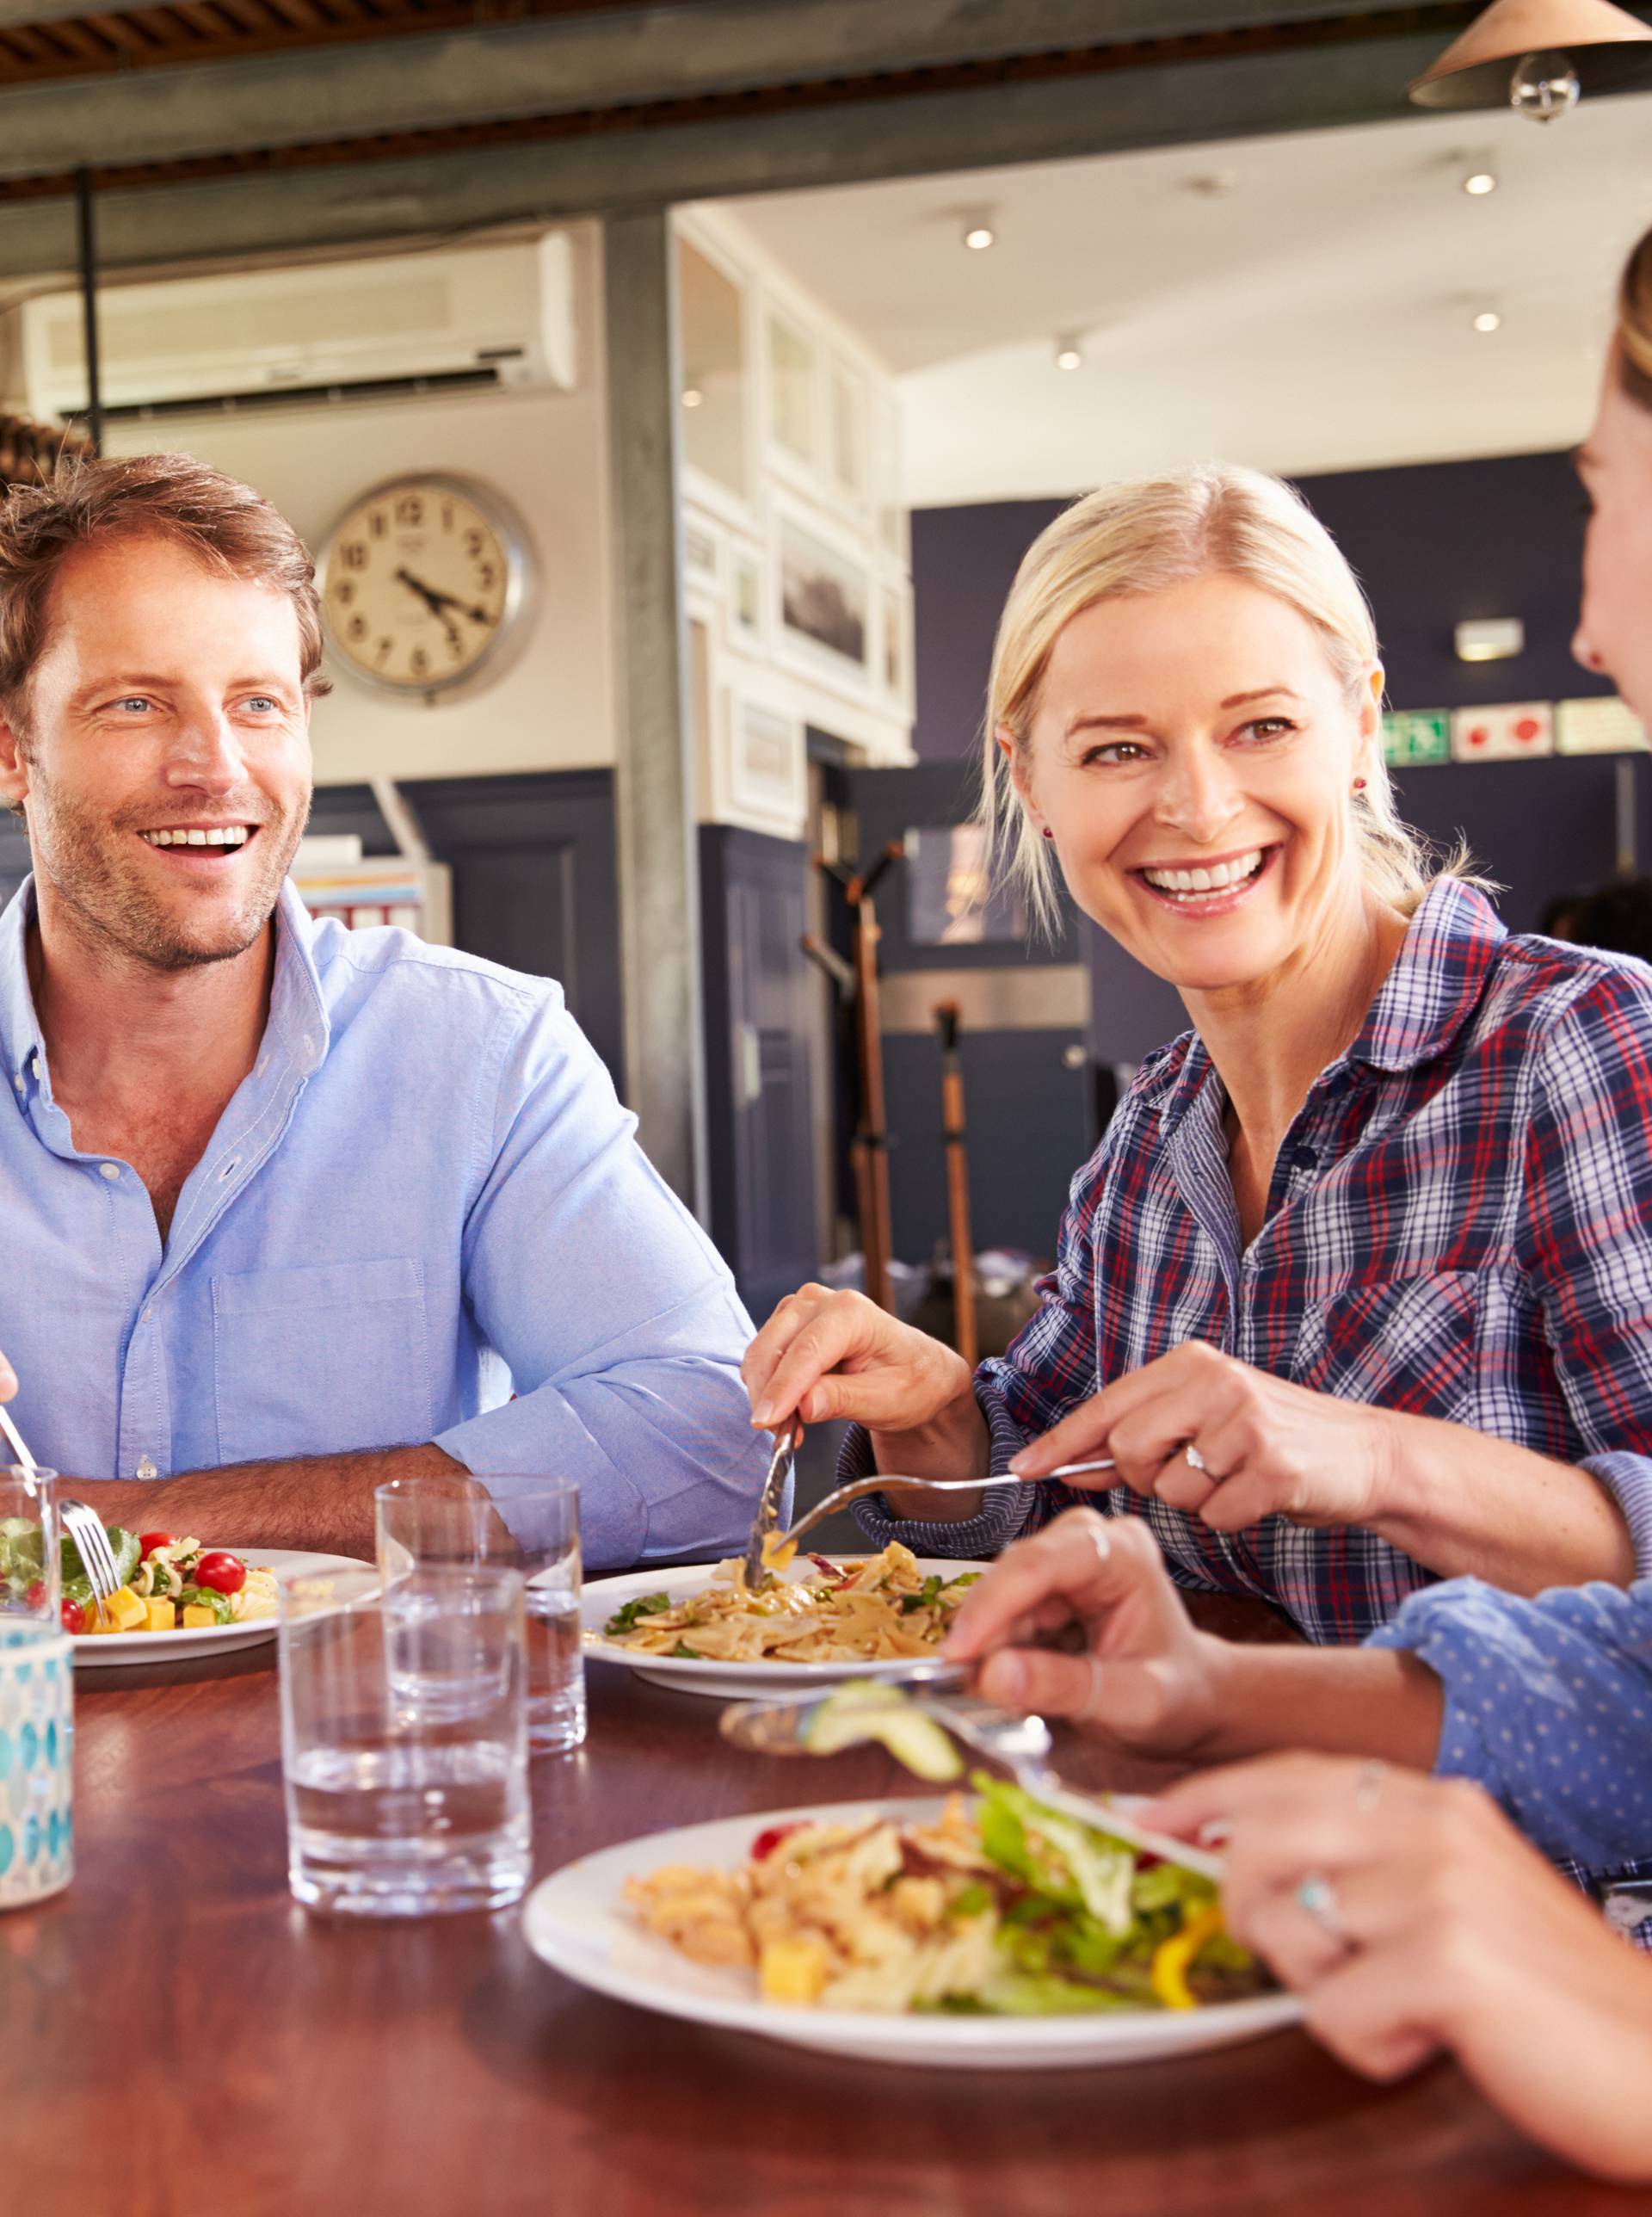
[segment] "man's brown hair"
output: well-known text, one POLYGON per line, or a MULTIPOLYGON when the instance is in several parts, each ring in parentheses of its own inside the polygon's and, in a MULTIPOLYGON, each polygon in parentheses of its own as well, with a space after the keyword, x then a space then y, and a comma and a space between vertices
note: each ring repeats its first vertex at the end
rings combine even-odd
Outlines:
POLYGON ((30 678, 49 642, 48 609, 52 586, 65 559, 83 547, 156 535, 187 549, 210 570, 288 595, 299 627, 301 678, 306 696, 331 689, 319 673, 324 639, 312 562, 298 534, 274 506, 256 491, 187 454, 152 454, 128 459, 70 460, 43 486, 16 485, 0 500, 0 708, 15 725, 25 720, 30 678))

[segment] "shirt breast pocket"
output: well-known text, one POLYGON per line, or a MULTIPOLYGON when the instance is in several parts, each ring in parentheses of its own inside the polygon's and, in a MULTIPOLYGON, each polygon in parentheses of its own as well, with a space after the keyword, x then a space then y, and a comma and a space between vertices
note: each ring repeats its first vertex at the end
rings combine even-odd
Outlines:
POLYGON ((422 1442, 431 1436, 433 1410, 422 1272, 413 1257, 396 1257, 213 1277, 212 1283, 215 1404, 220 1460, 224 1464, 380 1448, 422 1442))
POLYGON ((1461 1271, 1415 1275, 1353 1288, 1309 1306, 1290 1374, 1296 1383, 1341 1399, 1451 1421, 1470 1421, 1479 1381, 1479 1342, 1482 1301, 1482 1271, 1461 1271))

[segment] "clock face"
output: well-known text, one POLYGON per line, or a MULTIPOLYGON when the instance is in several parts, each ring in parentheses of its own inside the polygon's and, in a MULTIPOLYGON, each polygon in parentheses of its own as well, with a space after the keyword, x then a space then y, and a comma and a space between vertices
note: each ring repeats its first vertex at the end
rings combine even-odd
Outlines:
POLYGON ((417 475, 381 485, 356 501, 329 539, 320 577, 324 610, 333 650, 356 674, 378 687, 404 695, 427 696, 466 682, 493 655, 520 620, 527 567, 524 540, 500 504, 479 488, 443 478, 417 475))

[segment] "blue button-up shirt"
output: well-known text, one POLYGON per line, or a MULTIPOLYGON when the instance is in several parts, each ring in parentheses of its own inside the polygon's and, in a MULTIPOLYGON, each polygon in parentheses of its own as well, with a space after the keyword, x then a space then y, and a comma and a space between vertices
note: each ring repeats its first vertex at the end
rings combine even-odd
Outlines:
POLYGON ((308 917, 290 883, 281 893, 270 1013, 259 1053, 183 1188, 164 1245, 146 1189, 125 1162, 80 1152, 58 1102, 25 967, 32 880, 0 915, 0 1343, 21 1380, 13 1411, 37 1458, 67 1474, 126 1479, 432 1441, 474 1473, 563 1474, 579 1481, 586 1559, 610 1567, 657 1554, 730 1552, 743 1544, 766 1460, 737 1370, 751 1329, 723 1262, 635 1144, 633 1122, 554 985, 387 929, 357 934, 308 917))

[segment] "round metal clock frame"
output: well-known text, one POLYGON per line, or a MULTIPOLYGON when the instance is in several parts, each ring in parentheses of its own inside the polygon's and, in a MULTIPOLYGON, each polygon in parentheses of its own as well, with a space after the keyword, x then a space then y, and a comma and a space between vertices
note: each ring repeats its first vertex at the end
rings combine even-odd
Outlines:
POLYGON ((432 705, 456 699, 505 675, 526 644, 538 596, 539 567, 523 519, 501 495, 475 479, 451 473, 414 470, 399 472, 354 496, 330 528, 317 568, 316 584, 321 599, 324 631, 338 667, 351 679, 383 697, 432 705), (411 683, 379 676, 361 664, 337 637, 325 602, 328 581, 345 520, 379 502, 414 491, 437 497, 445 493, 465 500, 478 511, 499 541, 506 568, 504 598, 491 638, 475 659, 448 677, 435 674, 431 682, 411 683))

